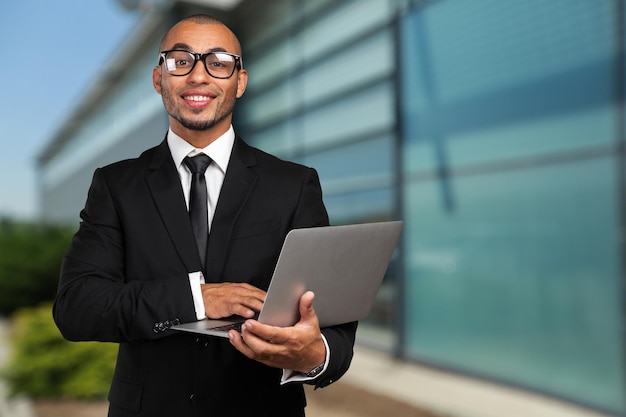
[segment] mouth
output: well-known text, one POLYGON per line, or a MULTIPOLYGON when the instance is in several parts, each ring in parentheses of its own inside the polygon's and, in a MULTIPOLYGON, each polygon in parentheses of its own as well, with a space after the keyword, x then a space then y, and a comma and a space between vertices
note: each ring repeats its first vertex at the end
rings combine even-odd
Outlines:
POLYGON ((195 93, 189 93, 181 95, 182 99, 186 102, 188 106, 195 108, 202 107, 207 105, 211 103, 215 97, 214 95, 201 94, 195 93))

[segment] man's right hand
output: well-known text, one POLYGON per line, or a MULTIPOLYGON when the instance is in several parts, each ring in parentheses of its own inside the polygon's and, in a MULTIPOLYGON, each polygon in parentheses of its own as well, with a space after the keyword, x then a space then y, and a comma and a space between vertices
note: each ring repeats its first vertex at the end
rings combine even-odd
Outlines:
POLYGON ((238 315, 247 318, 253 318, 261 309, 265 300, 266 292, 251 285, 246 283, 212 283, 210 284, 201 284, 201 290, 205 308, 206 316, 211 319, 218 319, 228 317, 232 315, 238 315))

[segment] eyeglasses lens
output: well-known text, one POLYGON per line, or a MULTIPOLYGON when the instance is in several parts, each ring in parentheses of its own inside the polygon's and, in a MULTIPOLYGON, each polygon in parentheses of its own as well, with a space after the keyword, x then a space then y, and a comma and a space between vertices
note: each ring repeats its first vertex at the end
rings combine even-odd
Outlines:
MULTIPOLYGON (((209 74, 217 78, 228 78, 233 74, 236 63, 236 58, 229 54, 216 52, 207 54, 205 58, 205 67, 209 74)), ((165 54, 165 65, 167 72, 173 75, 185 75, 191 72, 195 62, 195 56, 189 52, 183 51, 170 51, 165 54)))

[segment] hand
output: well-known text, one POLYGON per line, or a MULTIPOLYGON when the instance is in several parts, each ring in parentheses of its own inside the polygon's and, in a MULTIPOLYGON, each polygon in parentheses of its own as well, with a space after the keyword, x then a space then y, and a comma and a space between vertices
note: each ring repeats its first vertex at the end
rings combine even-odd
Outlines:
POLYGON ((265 300, 265 296, 266 292, 251 285, 246 283, 214 283, 212 284, 201 284, 201 290, 205 308, 206 316, 212 319, 216 319, 228 317, 232 315, 238 315, 247 318, 252 318, 256 313, 260 311, 265 300))
POLYGON ((247 320, 243 326, 241 335, 235 331, 229 331, 229 337, 232 345, 238 350, 249 358, 273 367, 292 370, 306 373, 325 361, 326 355, 326 348, 322 338, 318 319, 313 307, 314 292, 308 291, 301 297, 299 305, 300 319, 293 327, 276 327, 263 324, 255 320, 247 320))

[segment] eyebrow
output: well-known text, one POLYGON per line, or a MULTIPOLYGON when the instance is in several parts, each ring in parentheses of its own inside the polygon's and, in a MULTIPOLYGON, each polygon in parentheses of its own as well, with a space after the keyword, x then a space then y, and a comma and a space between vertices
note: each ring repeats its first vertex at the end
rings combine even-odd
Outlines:
MULTIPOLYGON (((177 43, 172 46, 171 50, 176 50, 181 49, 193 52, 191 47, 188 44, 184 43, 177 43)), ((214 52, 227 52, 227 50, 221 47, 215 47, 217 48, 212 48, 207 51, 207 53, 214 52)))

